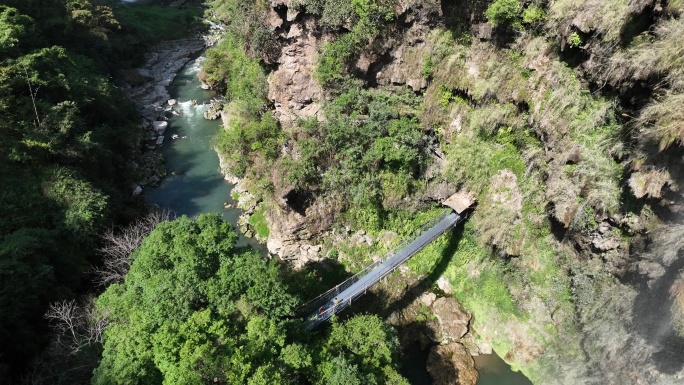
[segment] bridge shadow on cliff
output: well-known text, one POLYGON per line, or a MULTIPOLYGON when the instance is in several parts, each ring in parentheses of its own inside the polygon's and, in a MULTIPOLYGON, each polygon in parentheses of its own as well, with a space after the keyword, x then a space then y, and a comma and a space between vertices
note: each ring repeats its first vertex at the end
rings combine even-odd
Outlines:
POLYGON ((463 236, 463 226, 462 224, 444 234, 449 237, 447 244, 440 254, 430 273, 411 284, 406 284, 404 280, 396 278, 396 274, 388 276, 384 282, 389 282, 389 286, 396 285, 406 285, 398 290, 402 293, 398 295, 393 295, 385 289, 379 289, 370 290, 337 316, 343 320, 355 315, 364 314, 376 314, 385 319, 395 312, 403 310, 424 293, 435 285, 437 281, 445 272, 463 236))
POLYGON ((403 295, 385 308, 381 315, 386 317, 397 311, 403 310, 419 297, 427 290, 435 286, 437 281, 445 272, 454 255, 463 236, 464 226, 460 225, 445 234, 448 238, 447 245, 442 251, 437 261, 429 274, 421 278, 416 282, 405 289, 403 295))

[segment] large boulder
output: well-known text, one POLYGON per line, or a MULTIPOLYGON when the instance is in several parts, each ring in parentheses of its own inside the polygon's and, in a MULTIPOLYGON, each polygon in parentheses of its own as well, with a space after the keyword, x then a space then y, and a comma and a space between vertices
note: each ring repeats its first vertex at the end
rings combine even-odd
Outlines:
POLYGON ((465 347, 458 343, 451 343, 444 345, 437 345, 432 348, 429 355, 427 365, 427 369, 433 380, 434 385, 475 385, 479 377, 479 374, 475 367, 475 363, 472 357, 465 347))
POLYGON ((460 339, 468 333, 471 315, 463 309, 456 299, 449 297, 443 297, 434 301, 432 308, 433 312, 437 319, 440 326, 441 338, 444 341, 451 341, 460 339))
POLYGON ((167 129, 168 127, 168 122, 166 121, 153 121, 152 124, 153 128, 159 135, 163 135, 167 129))

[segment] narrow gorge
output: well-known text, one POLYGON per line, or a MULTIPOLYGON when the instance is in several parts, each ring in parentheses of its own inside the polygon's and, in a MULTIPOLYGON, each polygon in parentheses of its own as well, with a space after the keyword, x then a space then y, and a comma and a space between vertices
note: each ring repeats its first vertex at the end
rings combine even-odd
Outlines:
POLYGON ((672 385, 684 383, 684 167, 683 91, 684 87, 684 1, 678 0, 41 0, 0 0, 0 109, 6 117, 0 128, 8 139, 0 147, 0 212, 0 383, 149 384, 474 385, 672 385), (378 266, 444 210, 444 201, 458 193, 478 202, 463 214, 467 220, 416 249, 420 251, 353 301, 337 314, 339 290, 307 311, 305 305, 368 266, 378 266), (317 329, 307 327, 306 313, 322 323, 317 329))

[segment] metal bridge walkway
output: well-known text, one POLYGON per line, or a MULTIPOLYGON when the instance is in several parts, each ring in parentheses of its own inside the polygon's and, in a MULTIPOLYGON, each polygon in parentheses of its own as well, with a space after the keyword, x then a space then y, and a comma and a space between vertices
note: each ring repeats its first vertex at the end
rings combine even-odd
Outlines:
POLYGON ((305 320, 307 329, 311 330, 327 320, 340 311, 350 305, 352 301, 365 294, 367 290, 392 272, 411 257, 420 251, 438 237, 462 221, 464 218, 450 210, 446 210, 420 229, 416 233, 387 254, 385 259, 381 259, 367 266, 355 275, 303 306, 305 314, 309 314, 305 320))

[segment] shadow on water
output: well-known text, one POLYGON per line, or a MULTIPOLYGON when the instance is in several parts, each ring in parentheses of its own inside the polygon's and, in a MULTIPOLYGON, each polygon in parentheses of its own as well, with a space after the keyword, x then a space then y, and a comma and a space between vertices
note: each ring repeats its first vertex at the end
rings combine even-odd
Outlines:
POLYGON ((496 354, 482 355, 474 357, 476 367, 480 375, 477 385, 533 385, 531 381, 519 372, 513 372, 508 364, 496 354))
POLYGON ((632 326, 636 332, 658 350, 650 358, 660 372, 667 374, 673 374, 684 368, 684 338, 679 337, 672 326, 672 314, 671 309, 673 302, 669 292, 670 288, 684 267, 684 250, 678 250, 677 258, 666 270, 665 274, 648 284, 649 278, 645 275, 631 275, 629 282, 638 290, 638 294, 634 301, 632 312, 633 320, 632 326))

